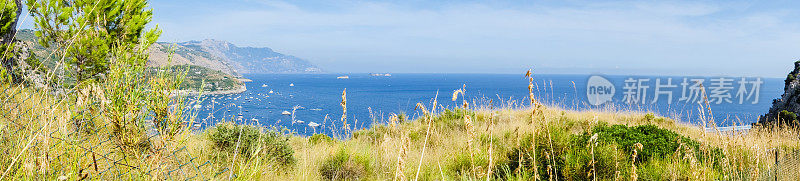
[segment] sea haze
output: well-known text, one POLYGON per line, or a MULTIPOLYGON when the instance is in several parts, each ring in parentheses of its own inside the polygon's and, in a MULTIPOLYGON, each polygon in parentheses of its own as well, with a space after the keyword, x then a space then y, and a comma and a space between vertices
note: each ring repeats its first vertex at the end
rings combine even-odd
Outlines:
MULTIPOLYGON (((434 98, 438 95, 438 102, 442 107, 452 108, 461 104, 451 100, 453 91, 466 85, 466 95, 470 103, 489 108, 489 99, 495 108, 528 106, 528 80, 521 74, 393 74, 389 76, 372 76, 368 74, 250 74, 244 76, 254 81, 246 83, 247 91, 239 94, 221 95, 206 95, 199 106, 197 119, 201 129, 212 125, 223 118, 246 124, 256 124, 264 126, 286 127, 300 134, 307 135, 314 133, 331 133, 331 128, 341 129, 342 108, 340 104, 342 91, 347 88, 347 122, 354 128, 366 128, 375 122, 385 122, 391 113, 404 113, 413 118, 421 114, 414 106, 418 103, 423 103, 429 110, 434 98), (291 115, 283 115, 284 111, 292 112, 295 106, 299 107, 294 112, 294 123, 291 115), (307 125, 312 122, 322 125, 314 129, 307 125), (345 75, 349 75, 347 79, 336 78, 345 75)), ((612 102, 598 107, 589 105, 586 94, 586 83, 590 75, 534 75, 534 93, 537 99, 545 104, 570 109, 611 109, 625 111, 652 111, 659 115, 673 118, 685 122, 699 124, 699 104, 679 101, 682 91, 681 83, 684 77, 664 76, 605 76, 615 87, 615 93, 612 102), (653 99, 656 78, 662 79, 662 85, 669 77, 677 87, 670 89, 673 95, 673 103, 668 105, 666 95, 661 95, 659 101, 653 104, 626 104, 622 102, 625 82, 628 78, 639 79, 650 79, 647 91, 647 103, 653 99)), ((758 103, 752 105, 752 99, 742 104, 738 104, 738 98, 732 97, 732 103, 711 104, 712 113, 718 125, 725 126, 755 123, 758 116, 767 112, 773 99, 779 97, 783 89, 783 80, 774 78, 761 78, 764 83, 760 86, 758 103)), ((729 93, 734 97, 737 93, 739 77, 726 77, 735 80, 729 93)), ((717 77, 685 77, 706 80, 705 87, 711 87, 709 80, 717 77)), ((749 80, 756 80, 750 76, 749 80)))

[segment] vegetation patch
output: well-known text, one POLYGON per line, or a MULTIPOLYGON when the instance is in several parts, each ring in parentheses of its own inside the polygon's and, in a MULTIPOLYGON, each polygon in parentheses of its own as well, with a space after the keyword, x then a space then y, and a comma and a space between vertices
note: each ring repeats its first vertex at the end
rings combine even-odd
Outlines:
POLYGON ((319 172, 324 180, 365 180, 371 171, 371 166, 369 157, 357 154, 356 155, 348 148, 342 147, 335 153, 325 159, 322 165, 319 169, 319 172))
POLYGON ((208 130, 207 135, 208 139, 216 150, 233 154, 234 153, 241 155, 241 157, 247 158, 258 155, 265 156, 283 166, 291 166, 295 164, 294 152, 292 148, 288 143, 287 137, 276 131, 270 130, 262 131, 263 128, 247 125, 240 125, 228 122, 223 122, 208 130))
POLYGON ((309 143, 313 144, 314 145, 322 143, 326 143, 333 142, 333 139, 327 135, 318 133, 309 137, 309 143))

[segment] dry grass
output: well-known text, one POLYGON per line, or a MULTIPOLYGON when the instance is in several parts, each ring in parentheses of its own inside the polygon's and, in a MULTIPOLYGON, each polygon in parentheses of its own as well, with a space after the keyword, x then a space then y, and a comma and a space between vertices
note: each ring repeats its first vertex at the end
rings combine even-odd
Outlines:
MULTIPOLYGON (((542 106, 535 108, 469 110, 465 100, 461 105, 464 116, 454 120, 440 119, 420 105, 420 109, 429 114, 419 120, 407 122, 390 121, 386 124, 373 125, 371 129, 355 130, 351 137, 336 141, 311 144, 306 136, 289 136, 289 143, 294 150, 297 164, 287 170, 275 165, 267 158, 234 158, 219 160, 220 155, 227 154, 213 150, 201 132, 183 132, 170 140, 162 140, 154 144, 162 151, 151 151, 146 155, 120 152, 114 145, 106 142, 112 131, 100 129, 94 136, 75 137, 71 111, 79 106, 59 103, 49 95, 25 88, 7 86, 2 100, 7 103, 1 106, 4 138, 10 141, 0 147, 13 156, 2 159, 8 166, 3 173, 10 178, 55 178, 63 176, 70 178, 114 178, 119 174, 130 172, 137 178, 190 178, 195 175, 205 178, 321 180, 319 169, 326 159, 345 146, 354 154, 363 155, 371 167, 361 178, 372 180, 416 180, 493 179, 487 175, 495 175, 512 147, 519 145, 521 135, 541 134, 545 140, 536 140, 549 147, 558 143, 559 139, 551 139, 550 127, 564 128, 564 132, 575 135, 586 133, 601 122, 613 125, 655 125, 703 143, 706 147, 720 148, 726 156, 724 169, 733 173, 747 173, 726 175, 726 178, 769 178, 775 171, 770 164, 774 162, 774 154, 771 150, 777 148, 800 148, 797 130, 782 128, 753 129, 746 134, 730 134, 708 133, 697 126, 662 118, 648 120, 644 114, 632 112, 611 112, 603 110, 574 111, 542 106), (181 167, 184 163, 207 164, 201 167, 181 167), (459 159, 466 159, 466 168, 460 169, 459 159), (408 169, 408 163, 414 163, 415 169, 408 169), (121 160, 125 161, 116 163, 109 160, 121 160), (459 127, 447 127, 451 123, 459 127), (148 174, 145 170, 157 170, 148 174)), ((713 178, 708 165, 703 165, 697 155, 710 154, 703 150, 690 150, 695 156, 687 156, 694 171, 684 172, 673 170, 668 174, 673 178, 689 177, 698 179, 713 178)), ((545 170, 532 176, 553 179, 549 175, 562 172, 555 162, 558 157, 551 149, 544 149, 545 170)), ((616 175, 636 179, 647 165, 616 165, 616 175)), ((788 171, 777 173, 798 176, 792 170, 798 167, 780 169, 788 171)), ((513 172, 520 176, 533 171, 520 169, 513 172)), ((596 178, 598 168, 593 168, 590 175, 596 178)), ((593 162, 595 154, 594 146, 590 146, 593 162)), ((672 159, 675 165, 684 159, 672 159)), ((788 158, 796 155, 782 155, 788 158)), ((792 160, 779 160, 788 163, 792 160)))

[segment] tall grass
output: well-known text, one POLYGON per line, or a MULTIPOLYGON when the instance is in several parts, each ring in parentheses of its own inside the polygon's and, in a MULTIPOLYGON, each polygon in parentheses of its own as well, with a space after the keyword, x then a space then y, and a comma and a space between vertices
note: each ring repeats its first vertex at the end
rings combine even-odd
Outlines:
POLYGON ((337 124, 335 117, 329 124, 327 117, 322 121, 334 135, 305 137, 281 128, 268 129, 260 125, 238 125, 236 120, 209 120, 222 123, 205 130, 194 130, 196 111, 191 108, 203 98, 176 93, 186 76, 185 71, 161 67, 155 70, 146 68, 148 46, 154 42, 142 42, 140 47, 110 52, 114 58, 104 81, 71 83, 64 78, 63 58, 46 77, 56 77, 52 86, 40 87, 10 82, 6 73, 0 84, 0 149, 6 156, 0 158, 2 179, 65 180, 162 179, 313 180, 544 180, 756 180, 771 179, 800 180, 800 133, 794 128, 775 126, 757 127, 745 133, 706 132, 705 127, 716 127, 708 101, 699 106, 700 125, 693 125, 653 114, 615 109, 613 105, 584 111, 566 110, 554 105, 547 106, 537 100, 538 95, 542 95, 530 69, 524 76, 528 81, 529 98, 523 103, 491 98, 470 98, 466 96, 466 84, 452 93, 453 109, 445 109, 438 101, 438 91, 427 108, 425 103, 418 103, 416 107, 422 116, 414 120, 406 120, 405 114, 390 114, 389 121, 377 120, 378 116, 372 116, 373 124, 367 129, 358 129, 356 121, 349 125, 347 117, 347 90, 342 90, 341 98, 342 115, 337 124), (500 101, 500 107, 495 107, 494 101, 500 101), (647 135, 641 137, 625 135, 647 135))

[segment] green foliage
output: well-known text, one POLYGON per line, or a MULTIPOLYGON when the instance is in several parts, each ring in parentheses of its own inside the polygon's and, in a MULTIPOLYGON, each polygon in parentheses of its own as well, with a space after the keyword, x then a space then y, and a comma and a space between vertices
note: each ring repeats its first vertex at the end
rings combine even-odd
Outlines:
POLYGON ((499 163, 495 173, 497 173, 496 177, 503 178, 514 176, 521 177, 533 176, 537 169, 542 179, 548 179, 552 177, 562 177, 559 172, 548 174, 547 169, 547 164, 560 170, 564 168, 565 160, 564 155, 573 149, 578 150, 584 150, 588 148, 586 142, 580 143, 573 141, 573 136, 563 128, 564 125, 551 125, 545 128, 550 132, 549 137, 545 130, 541 130, 537 135, 530 134, 520 135, 517 145, 509 149, 505 156, 505 160, 499 163), (535 161, 538 169, 532 168, 535 161), (527 175, 520 175, 517 173, 525 174, 527 175))
MULTIPOLYGON (((669 130, 659 128, 653 125, 647 125, 631 127, 620 125, 609 126, 602 122, 591 131, 581 134, 572 134, 566 131, 569 126, 563 125, 548 126, 537 135, 523 135, 519 141, 519 145, 509 149, 504 160, 499 162, 496 173, 498 178, 531 177, 534 171, 533 165, 536 161, 538 173, 545 180, 555 177, 566 180, 590 180, 594 178, 591 174, 595 174, 599 180, 611 180, 615 178, 628 178, 630 168, 633 145, 637 143, 644 145, 644 149, 638 151, 636 165, 650 165, 648 170, 642 171, 638 174, 649 174, 650 178, 660 178, 664 171, 656 168, 651 162, 667 160, 687 164, 685 159, 692 157, 705 165, 704 168, 708 169, 715 173, 721 171, 719 164, 724 156, 719 148, 703 147, 697 142, 669 130), (548 166, 556 169, 555 173, 547 173, 548 166), (592 139, 593 134, 597 134, 596 139, 592 139), (688 153, 682 150, 692 150, 688 153), (534 144, 536 146, 534 158, 534 144)), ((644 119, 658 120, 657 118, 646 116, 644 119)))
POLYGON ((13 29, 17 28, 12 26, 15 22, 17 19, 17 7, 16 3, 12 0, 2 0, 4 1, 0 1, 0 35, 4 35, 12 31, 12 29, 13 29))
POLYGON ((454 176, 469 177, 475 177, 478 172, 485 172, 484 168, 488 167, 488 156, 485 152, 481 151, 474 151, 471 156, 469 150, 465 150, 454 153, 453 158, 445 165, 444 165, 448 172, 451 172, 454 176))
POLYGON ((630 164, 628 155, 621 151, 613 144, 596 144, 593 149, 591 143, 587 143, 584 145, 574 145, 577 146, 583 146, 577 149, 568 149, 562 157, 564 161, 560 168, 560 175, 567 178, 569 180, 590 180, 595 177, 588 173, 596 174, 598 179, 607 180, 613 180, 617 175, 616 171, 620 171, 620 176, 626 173, 630 164), (594 159, 594 165, 592 165, 592 159, 594 159))
POLYGON ((782 110, 779 114, 779 118, 783 121, 788 122, 792 122, 798 119, 796 113, 790 111, 784 110, 782 110))
POLYGON ((220 71, 204 67, 193 65, 175 65, 168 68, 171 72, 186 72, 185 79, 180 85, 181 89, 209 91, 232 90, 238 88, 244 84, 240 82, 236 78, 220 71))
POLYGON ((445 109, 440 113, 432 118, 434 126, 440 128, 458 130, 465 130, 464 123, 464 117, 468 115, 474 120, 476 119, 475 111, 466 109, 456 108, 452 110, 450 109, 445 109))
POLYGON ((438 115, 433 118, 434 121, 455 120, 461 120, 467 115, 472 116, 470 117, 475 118, 475 113, 474 111, 460 108, 457 108, 453 109, 446 109, 438 115))
POLYGON ((37 0, 27 0, 27 6, 34 19, 37 30, 35 34, 39 39, 39 43, 45 47, 55 47, 64 52, 60 53, 67 62, 74 78, 80 83, 89 80, 101 80, 109 69, 113 60, 125 65, 144 63, 142 62, 129 62, 137 59, 112 59, 121 54, 113 52, 120 51, 138 56, 148 56, 132 53, 145 51, 160 35, 158 28, 147 31, 143 30, 152 17, 152 10, 146 10, 148 3, 144 0, 71 0, 59 1, 37 0))
POLYGON ((655 115, 652 113, 648 113, 644 115, 644 119, 647 121, 651 121, 655 119, 655 115))
POLYGON ((285 167, 293 166, 296 161, 294 155, 294 151, 288 142, 288 138, 279 132, 272 130, 262 131, 263 128, 259 128, 248 125, 240 125, 228 122, 218 123, 215 127, 208 130, 206 138, 211 142, 216 150, 226 152, 231 154, 236 153, 245 158, 249 158, 255 156, 263 156, 268 158, 285 167))
POLYGON ((327 135, 323 134, 315 134, 308 138, 309 142, 310 143, 314 145, 322 143, 326 143, 333 142, 333 139, 327 135))
POLYGON ((399 112, 401 113, 397 114, 397 119, 398 123, 403 123, 407 121, 408 119, 408 117, 405 112, 399 112))
POLYGON ((358 154, 354 154, 348 147, 342 147, 334 154, 326 158, 319 169, 319 171, 323 179, 328 180, 361 180, 367 178, 372 169, 372 165, 370 163, 370 158, 366 156, 358 154))
MULTIPOLYGON (((595 127, 591 134, 598 133, 598 138, 601 142, 608 143, 614 143, 620 145, 620 148, 628 153, 632 153, 633 145, 637 143, 641 143, 645 149, 639 151, 638 155, 637 163, 648 160, 654 157, 662 158, 675 152, 680 145, 682 143, 695 148, 699 147, 699 143, 669 130, 659 128, 653 125, 646 125, 631 127, 623 125, 616 125, 608 126, 602 125, 595 127)), ((590 133, 586 133, 579 138, 579 140, 587 140, 591 137, 590 133)))

